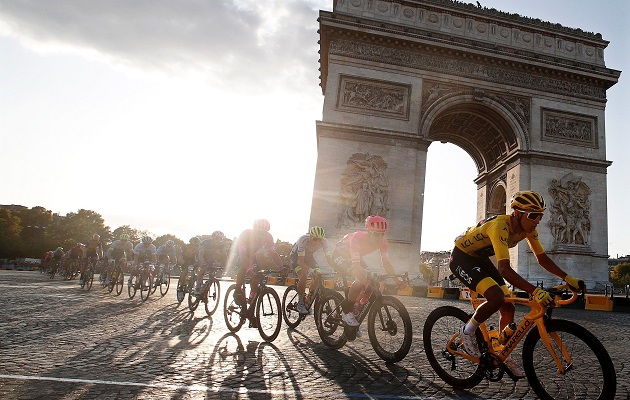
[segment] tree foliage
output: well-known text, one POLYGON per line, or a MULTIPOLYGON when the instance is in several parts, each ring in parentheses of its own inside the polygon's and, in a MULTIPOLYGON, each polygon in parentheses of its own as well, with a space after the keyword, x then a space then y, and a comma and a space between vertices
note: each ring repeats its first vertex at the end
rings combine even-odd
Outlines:
POLYGON ((626 285, 630 285, 630 263, 622 263, 615 266, 612 270, 610 280, 614 287, 622 287, 626 285))

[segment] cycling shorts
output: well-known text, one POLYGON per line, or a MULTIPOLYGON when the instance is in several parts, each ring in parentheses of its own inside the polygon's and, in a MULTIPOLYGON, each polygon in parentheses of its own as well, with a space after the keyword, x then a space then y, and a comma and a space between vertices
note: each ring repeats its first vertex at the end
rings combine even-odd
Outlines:
MULTIPOLYGON (((304 257, 304 261, 307 266, 314 272, 321 273, 321 270, 318 264, 312 254, 306 254, 304 257)), ((298 258, 297 253, 292 253, 290 257, 291 266, 297 274, 303 269, 298 265, 298 258), (295 256, 292 255, 295 254, 295 256)))
POLYGON ((495 285, 499 286, 507 296, 510 294, 505 281, 490 259, 487 256, 482 258, 471 256, 456 247, 451 252, 450 268, 451 272, 466 286, 479 294, 483 295, 487 289, 495 285))

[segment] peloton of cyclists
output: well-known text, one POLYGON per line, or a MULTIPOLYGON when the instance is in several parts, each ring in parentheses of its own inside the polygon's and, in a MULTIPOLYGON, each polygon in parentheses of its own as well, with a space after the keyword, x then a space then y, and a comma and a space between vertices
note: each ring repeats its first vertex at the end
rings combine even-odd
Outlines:
MULTIPOLYGON (((317 226, 310 227, 309 234, 302 235, 293 246, 289 256, 291 266, 299 277, 297 288, 297 292, 299 297, 297 309, 300 314, 306 315, 310 313, 310 304, 305 304, 305 291, 309 272, 312 268, 314 275, 321 275, 321 270, 317 262, 314 257, 315 253, 320 250, 324 253, 326 260, 333 269, 334 265, 328 243, 325 237, 325 233, 324 228, 317 226)), ((311 293, 315 288, 317 280, 313 278, 310 288, 311 293)))

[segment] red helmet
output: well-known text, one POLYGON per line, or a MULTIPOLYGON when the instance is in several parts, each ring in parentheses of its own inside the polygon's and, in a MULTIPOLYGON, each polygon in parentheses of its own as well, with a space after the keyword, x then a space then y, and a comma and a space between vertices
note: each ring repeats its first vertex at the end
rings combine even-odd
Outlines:
POLYGON ((253 225, 253 229, 257 231, 263 231, 268 232, 270 229, 270 223, 265 219, 258 219, 254 221, 253 225))
POLYGON ((388 228, 387 220, 380 216, 368 216, 365 221, 365 226, 367 230, 377 232, 386 232, 388 228))

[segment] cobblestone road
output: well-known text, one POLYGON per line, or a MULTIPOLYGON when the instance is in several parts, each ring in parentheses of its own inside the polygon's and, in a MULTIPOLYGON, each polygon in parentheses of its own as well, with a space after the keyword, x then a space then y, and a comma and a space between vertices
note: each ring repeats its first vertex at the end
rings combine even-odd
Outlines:
MULTIPOLYGON (((294 331, 284 326, 278 338, 271 344, 263 343, 255 329, 244 327, 236 334, 228 333, 223 318, 222 301, 215 316, 208 318, 202 305, 192 314, 183 304, 178 307, 173 284, 164 299, 155 295, 143 304, 138 297, 129 300, 125 292, 118 298, 95 285, 90 292, 82 291, 75 281, 50 280, 37 272, 0 271, 0 399, 205 399, 213 398, 293 399, 366 398, 389 399, 450 399, 455 398, 536 399, 525 380, 514 383, 507 377, 497 383, 485 381, 470 391, 455 391, 434 374, 422 349, 421 327, 427 314, 436 307, 445 304, 454 304, 466 309, 468 303, 462 301, 408 297, 400 297, 413 318, 414 336, 411 352, 404 360, 394 365, 386 365, 372 350, 366 335, 336 351, 321 344, 312 319, 307 319, 294 331)), ((628 340, 630 314, 568 309, 560 309, 555 315, 580 323, 599 337, 613 358, 618 378, 617 399, 629 399, 630 382, 628 340)), ((285 287, 276 287, 281 295, 285 287)), ((223 292, 230 282, 226 282, 222 286, 223 292)))

